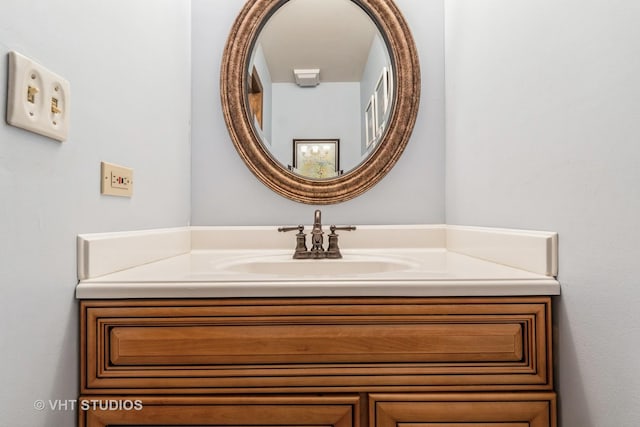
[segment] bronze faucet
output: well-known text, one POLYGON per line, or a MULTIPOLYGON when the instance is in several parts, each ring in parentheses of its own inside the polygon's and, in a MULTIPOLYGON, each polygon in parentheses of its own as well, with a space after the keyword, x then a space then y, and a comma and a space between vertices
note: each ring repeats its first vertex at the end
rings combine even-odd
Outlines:
POLYGON ((314 221, 311 233, 311 248, 307 251, 306 242, 306 236, 304 232, 304 226, 300 225, 292 227, 282 227, 278 228, 278 232, 284 232, 298 230, 296 237, 296 246, 293 257, 295 259, 306 259, 310 258, 317 259, 322 259, 326 258, 333 259, 337 259, 342 258, 338 245, 338 234, 334 233, 337 230, 351 231, 357 228, 354 226, 348 226, 338 227, 334 225, 329 226, 331 232, 328 236, 328 246, 326 252, 323 245, 324 237, 324 233, 322 229, 321 216, 321 211, 317 209, 314 213, 314 221))
POLYGON ((314 220, 313 227, 311 233, 311 241, 312 245, 310 249, 312 258, 324 258, 323 237, 324 233, 322 229, 321 218, 321 210, 316 210, 314 214, 314 220))

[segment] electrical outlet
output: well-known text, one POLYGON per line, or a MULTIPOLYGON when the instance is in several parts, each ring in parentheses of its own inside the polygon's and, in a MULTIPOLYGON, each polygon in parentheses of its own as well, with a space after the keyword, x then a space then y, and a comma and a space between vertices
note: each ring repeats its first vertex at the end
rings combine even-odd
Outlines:
POLYGON ((128 197, 132 197, 133 187, 133 169, 121 166, 120 166, 106 162, 101 162, 101 194, 108 195, 128 197))
POLYGON ((9 124, 61 141, 66 140, 68 135, 69 121, 70 89, 69 82, 36 62, 12 50, 9 55, 7 114, 6 120, 9 124))

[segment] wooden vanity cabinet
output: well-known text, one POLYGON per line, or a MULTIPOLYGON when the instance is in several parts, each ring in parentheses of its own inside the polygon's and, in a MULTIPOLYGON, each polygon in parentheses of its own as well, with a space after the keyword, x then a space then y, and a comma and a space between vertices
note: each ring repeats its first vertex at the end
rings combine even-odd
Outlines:
POLYGON ((139 300, 81 300, 81 370, 79 426, 193 425, 269 426, 284 425, 347 426, 436 425, 440 427, 475 427, 556 426, 556 408, 551 359, 551 298, 545 297, 473 298, 271 298, 139 300), (139 401, 141 408, 101 408, 95 401, 139 401))

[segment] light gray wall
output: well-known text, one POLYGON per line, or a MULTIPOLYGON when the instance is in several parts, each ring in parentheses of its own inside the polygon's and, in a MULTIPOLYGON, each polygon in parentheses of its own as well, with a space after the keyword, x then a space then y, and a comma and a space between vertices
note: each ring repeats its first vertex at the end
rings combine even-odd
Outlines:
MULTIPOLYGON (((219 81, 221 56, 230 29, 237 14, 244 4, 245 0, 228 0, 224 2, 214 2, 207 0, 192 0, 192 42, 193 71, 192 116, 193 135, 192 142, 193 157, 192 170, 192 220, 194 225, 254 225, 311 223, 314 207, 290 201, 271 191, 254 177, 236 153, 225 126, 219 99, 219 81)), ((336 205, 322 207, 324 220, 328 223, 440 223, 444 221, 444 109, 443 0, 397 0, 397 4, 411 28, 419 52, 422 70, 422 96, 418 119, 411 139, 403 155, 393 170, 374 188, 356 199, 336 205)))
POLYGON ((559 344, 555 350, 559 362, 557 376, 563 427, 635 427, 640 419, 640 282, 637 275, 640 256, 640 49, 640 8, 636 0, 609 0, 581 1, 446 0, 446 39, 447 170, 446 201, 447 223, 559 231, 561 295, 555 316, 559 344))
MULTIPOLYGON (((446 28, 443 32, 444 1, 396 0, 415 34, 424 78, 421 109, 412 139, 397 167, 379 185, 357 200, 323 208, 328 222, 381 223, 444 222, 444 39, 446 35, 447 144, 446 149, 447 223, 551 230, 560 232, 560 278, 563 292, 556 311, 558 375, 563 427, 635 426, 640 416, 638 282, 636 275, 640 236, 636 222, 640 216, 639 119, 640 104, 640 39, 638 32, 639 8, 633 0, 556 1, 446 0, 446 28)), ((250 174, 232 147, 220 109, 218 81, 221 55, 229 29, 245 0, 218 2, 194 0, 191 34, 188 2, 157 0, 152 12, 144 0, 83 1, 35 0, 29 10, 21 0, 3 0, 0 24, 0 82, 6 81, 6 52, 14 49, 34 58, 70 80, 72 108, 70 139, 63 144, 0 123, 0 356, 1 360, 0 423, 13 426, 75 425, 75 412, 34 411, 35 399, 74 399, 77 394, 77 306, 73 298, 75 283, 75 236, 79 233, 186 225, 190 218, 189 170, 194 224, 274 224, 310 221, 313 207, 290 202, 267 189, 250 174), (98 196, 98 169, 100 159, 133 166, 136 186, 132 200, 98 196), (193 109, 193 167, 189 169, 189 100, 193 109)), ((0 100, 6 97, 6 87, 0 83, 0 100)))
POLYGON ((293 156, 292 143, 294 139, 340 139, 339 168, 349 171, 361 162, 360 145, 360 84, 356 82, 327 82, 314 87, 302 88, 293 83, 276 83, 272 85, 273 97, 273 139, 270 150, 284 166, 293 165, 293 156))
POLYGON ((187 225, 190 214, 190 140, 189 136, 190 102, 190 9, 188 1, 156 0, 152 11, 145 0, 76 1, 60 0, 3 0, 0 9, 0 207, 0 412, 0 426, 76 426, 76 411, 34 410, 34 400, 76 399, 78 391, 78 307, 73 295, 77 284, 75 236, 79 233, 164 227, 187 225), (7 53, 10 49, 21 52, 68 79, 71 85, 71 118, 69 139, 62 143, 9 126, 5 122, 6 109, 7 53), (99 196, 99 172, 101 159, 133 167, 135 184, 133 199, 99 196))

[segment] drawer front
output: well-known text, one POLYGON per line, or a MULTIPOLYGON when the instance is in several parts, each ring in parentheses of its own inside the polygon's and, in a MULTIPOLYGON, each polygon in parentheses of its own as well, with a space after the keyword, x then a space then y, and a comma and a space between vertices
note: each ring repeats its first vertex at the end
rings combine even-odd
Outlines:
POLYGON ((493 318, 490 323, 474 325, 449 322, 442 324, 394 324, 362 325, 358 324, 282 325, 277 323, 256 325, 198 325, 189 320, 175 321, 179 326, 154 325, 154 322, 123 319, 110 325, 105 348, 109 349, 109 361, 115 367, 163 365, 184 366, 202 365, 206 366, 259 365, 275 364, 284 365, 315 364, 420 362, 521 362, 524 351, 523 337, 525 325, 517 322, 501 323, 493 318))
POLYGON ((556 394, 548 392, 540 393, 466 393, 400 394, 375 394, 369 396, 369 418, 371 427, 538 427, 557 427, 556 394))
POLYGON ((549 334, 550 302, 544 298, 498 299, 359 299, 242 300, 203 300, 82 302, 83 348, 82 392, 119 393, 131 389, 189 393, 210 392, 347 391, 384 389, 417 390, 458 387, 480 389, 531 387, 551 389, 549 334))

